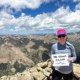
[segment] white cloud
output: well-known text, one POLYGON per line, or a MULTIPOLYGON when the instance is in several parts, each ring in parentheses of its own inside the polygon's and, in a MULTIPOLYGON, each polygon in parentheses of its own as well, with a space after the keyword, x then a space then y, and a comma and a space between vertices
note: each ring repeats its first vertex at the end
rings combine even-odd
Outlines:
POLYGON ((10 31, 15 31, 12 29, 10 29, 10 31))
POLYGON ((4 10, 8 12, 13 12, 12 9, 15 9, 17 11, 21 11, 21 9, 30 8, 30 9, 34 9, 39 8, 39 6, 43 3, 47 3, 51 1, 54 1, 52 0, 0 0, 0 7, 3 7, 3 11, 4 10))
POLYGON ((80 0, 73 0, 73 2, 79 2, 80 0))
POLYGON ((65 7, 67 8, 62 7, 56 10, 52 15, 53 17, 58 18, 64 17, 66 15, 70 12, 69 6, 65 7))
POLYGON ((57 0, 57 3, 55 3, 55 6, 59 6, 60 8, 60 4, 57 0))
POLYGON ((61 23, 66 25, 62 25, 70 29, 72 28, 73 29, 76 31, 76 28, 80 29, 79 27, 80 25, 80 11, 76 11, 76 12, 69 13, 69 14, 63 17, 59 20, 60 22, 61 23), (74 28, 74 26, 75 26, 75 27, 74 28))
POLYGON ((63 2, 68 2, 70 0, 60 0, 63 2))
POLYGON ((80 2, 76 5, 75 9, 80 9, 80 2))
POLYGON ((24 13, 23 12, 19 18, 15 18, 12 14, 11 16, 10 14, 3 11, 0 12, 0 32, 6 32, 4 33, 8 32, 7 33, 10 31, 6 28, 8 27, 13 27, 14 25, 15 29, 16 30, 12 30, 12 28, 11 29, 10 33, 12 31, 16 33, 16 32, 20 31, 18 32, 22 31, 20 32, 23 33, 27 31, 42 31, 40 32, 45 31, 45 32, 48 31, 53 31, 53 32, 61 28, 64 28, 68 31, 73 31, 77 29, 78 30, 80 30, 80 10, 76 10, 75 12, 71 12, 69 8, 70 7, 63 8, 65 7, 62 7, 58 9, 54 12, 50 13, 45 13, 37 15, 36 17, 31 17, 29 14, 28 16, 24 13))

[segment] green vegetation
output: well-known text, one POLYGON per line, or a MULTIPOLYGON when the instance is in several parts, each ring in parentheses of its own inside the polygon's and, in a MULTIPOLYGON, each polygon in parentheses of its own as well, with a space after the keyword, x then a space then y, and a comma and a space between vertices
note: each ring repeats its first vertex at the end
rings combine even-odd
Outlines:
POLYGON ((39 51, 36 51, 32 52, 29 53, 29 51, 27 54, 30 59, 36 64, 37 64, 37 63, 42 61, 41 57, 40 57, 42 53, 39 51), (40 55, 39 56, 39 54, 40 54, 40 55))
POLYGON ((1 63, 0 66, 0 77, 4 75, 8 75, 13 74, 11 71, 11 67, 13 67, 9 64, 11 63, 1 63))
POLYGON ((50 50, 46 50, 42 51, 38 49, 34 50, 35 51, 29 52, 28 53, 27 48, 23 47, 25 48, 21 48, 21 51, 26 54, 27 54, 29 59, 30 59, 36 64, 39 62, 45 61, 50 58, 49 56, 50 50))
POLYGON ((75 48, 75 49, 77 56, 77 61, 76 59, 75 63, 80 63, 80 39, 79 39, 75 41, 68 41, 72 43, 75 48))
POLYGON ((42 55, 42 60, 45 61, 49 59, 50 58, 49 53, 48 51, 44 51, 42 55))
POLYGON ((14 65, 12 65, 9 63, 1 63, 0 66, 0 77, 6 75, 12 75, 18 72, 23 72, 26 68, 27 66, 28 68, 28 65, 24 66, 26 65, 20 64, 16 61, 14 65), (16 71, 13 73, 11 70, 11 68, 15 68, 16 71))
POLYGON ((14 65, 15 70, 16 68, 16 73, 19 72, 21 72, 25 70, 26 68, 26 66, 22 64, 20 64, 16 61, 14 65))
POLYGON ((27 49, 28 48, 22 47, 21 50, 23 53, 27 53, 28 52, 27 49))

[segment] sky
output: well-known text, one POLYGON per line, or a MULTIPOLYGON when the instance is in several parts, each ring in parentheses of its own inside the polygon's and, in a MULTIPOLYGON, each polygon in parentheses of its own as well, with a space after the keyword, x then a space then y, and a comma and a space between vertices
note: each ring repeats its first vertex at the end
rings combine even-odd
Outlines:
POLYGON ((23 35, 24 34, 39 34, 48 33, 46 34, 51 33, 57 33, 57 30, 61 29, 65 29, 67 32, 68 33, 80 32, 80 0, 0 0, 0 35, 17 34, 23 35))

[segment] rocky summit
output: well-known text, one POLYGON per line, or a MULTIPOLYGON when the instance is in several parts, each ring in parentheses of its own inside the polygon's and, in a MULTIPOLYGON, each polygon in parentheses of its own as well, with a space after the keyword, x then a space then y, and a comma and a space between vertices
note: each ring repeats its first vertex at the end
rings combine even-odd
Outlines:
MULTIPOLYGON (((4 76, 0 77, 0 80, 52 80, 52 71, 53 69, 50 58, 49 60, 46 61, 42 63, 39 63, 33 67, 29 69, 27 69, 21 73, 16 73, 15 75, 11 75, 10 77, 10 75, 6 76, 4 76)), ((80 70, 79 72, 80 68, 80 65, 78 64, 74 64, 73 62, 73 66, 74 70, 73 69, 74 73, 74 80, 79 80, 80 78, 80 70)))
POLYGON ((23 72, 22 73, 18 73, 14 75, 9 76, 8 74, 8 76, 4 76, 0 77, 0 80, 51 80, 52 68, 51 61, 49 60, 46 61, 42 63, 39 63, 33 67, 29 69, 27 69, 23 72))

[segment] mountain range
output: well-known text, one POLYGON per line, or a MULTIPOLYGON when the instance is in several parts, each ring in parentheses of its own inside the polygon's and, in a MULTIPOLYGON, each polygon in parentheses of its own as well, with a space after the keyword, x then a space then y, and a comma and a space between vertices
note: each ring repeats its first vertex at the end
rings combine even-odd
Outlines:
MULTIPOLYGON (((58 42, 58 40, 56 34, 48 34, 46 35, 0 35, 0 74, 1 72, 0 76, 7 75, 16 74, 14 73, 20 72, 26 69, 27 68, 29 68, 33 66, 39 62, 43 62, 47 60, 48 59, 50 59, 50 55, 52 43, 53 44, 57 42, 58 42)), ((80 33, 76 33, 72 34, 73 33, 69 34, 68 35, 68 41, 72 43, 74 46, 78 57, 76 61, 76 63, 79 63, 80 62, 79 57, 80 59, 80 33)))

